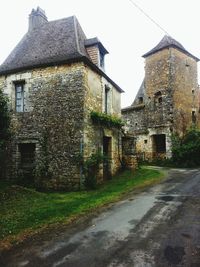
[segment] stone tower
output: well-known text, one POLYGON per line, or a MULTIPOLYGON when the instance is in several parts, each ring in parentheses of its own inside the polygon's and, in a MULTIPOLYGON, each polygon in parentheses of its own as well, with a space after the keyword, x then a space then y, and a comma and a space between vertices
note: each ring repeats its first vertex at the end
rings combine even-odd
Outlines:
POLYGON ((157 46, 142 56, 145 58, 145 77, 141 87, 131 107, 126 108, 122 110, 123 115, 128 124, 128 132, 136 136, 136 148, 137 152, 145 154, 145 157, 151 158, 158 157, 171 157, 171 137, 172 133, 177 133, 182 136, 187 129, 193 125, 198 125, 199 103, 199 90, 197 78, 197 63, 199 59, 190 53, 178 42, 169 36, 164 36, 157 46))

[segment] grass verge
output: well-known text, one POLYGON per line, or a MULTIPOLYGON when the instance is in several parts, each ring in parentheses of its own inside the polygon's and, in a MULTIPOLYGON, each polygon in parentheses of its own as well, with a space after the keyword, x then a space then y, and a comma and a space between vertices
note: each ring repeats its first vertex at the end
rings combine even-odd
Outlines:
POLYGON ((102 185, 97 189, 92 191, 88 191, 61 193, 46 193, 38 192, 34 190, 15 185, 11 185, 4 183, 0 183, 0 247, 4 244, 12 242, 19 241, 21 236, 26 232, 30 234, 39 229, 58 223, 63 223, 68 224, 74 217, 81 216, 104 205, 117 200, 124 194, 135 189, 149 185, 159 181, 164 177, 164 174, 157 170, 141 168, 134 174, 130 171, 127 170, 116 176, 111 180, 102 185))

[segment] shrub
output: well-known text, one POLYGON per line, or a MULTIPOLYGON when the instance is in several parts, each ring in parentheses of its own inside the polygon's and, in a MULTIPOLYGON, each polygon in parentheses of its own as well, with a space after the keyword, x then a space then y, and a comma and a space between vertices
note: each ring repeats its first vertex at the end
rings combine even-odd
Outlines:
POLYGON ((99 165, 105 160, 106 160, 106 158, 102 153, 98 152, 97 153, 93 153, 86 161, 84 161, 83 165, 83 169, 85 177, 85 179, 84 184, 87 189, 95 189, 97 186, 97 177, 99 169, 99 165))
POLYGON ((6 155, 5 157, 6 149, 6 142, 8 141, 10 134, 9 132, 10 116, 8 108, 8 100, 3 93, 1 89, 0 92, 0 174, 3 174, 5 171, 5 161, 6 155))
POLYGON ((174 135, 172 139, 172 157, 175 164, 186 167, 189 167, 200 166, 200 130, 196 129, 191 129, 182 137, 177 136, 179 135, 174 135))

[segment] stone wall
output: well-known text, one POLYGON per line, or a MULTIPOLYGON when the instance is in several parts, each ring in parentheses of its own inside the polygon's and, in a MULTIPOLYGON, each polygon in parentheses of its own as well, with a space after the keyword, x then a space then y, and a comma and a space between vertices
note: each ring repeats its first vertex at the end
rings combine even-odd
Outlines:
POLYGON ((138 105, 130 108, 126 108, 122 110, 122 115, 123 119, 125 122, 125 132, 128 132, 136 134, 144 133, 147 131, 148 123, 147 118, 147 113, 144 105, 138 105))
MULTIPOLYGON (((86 144, 84 148, 84 157, 87 158, 93 153, 99 152, 103 154, 103 137, 110 137, 112 142, 111 147, 111 160, 110 164, 111 174, 114 175, 118 171, 121 166, 120 160, 122 156, 121 153, 121 134, 120 130, 112 128, 113 129, 108 129, 101 125, 94 125, 91 120, 90 115, 91 111, 104 112, 105 98, 105 86, 109 86, 109 97, 108 101, 109 107, 108 109, 110 114, 121 118, 121 112, 120 91, 119 93, 115 87, 104 78, 102 78, 99 74, 95 73, 87 67, 85 69, 85 76, 86 94, 85 98, 84 135, 84 143, 86 144)), ((99 182, 101 182, 103 178, 103 171, 101 166, 99 178, 99 182)))
POLYGON ((1 85, 6 93, 11 99, 10 103, 12 112, 12 130, 13 134, 12 149, 12 177, 18 177, 20 168, 19 151, 19 144, 24 143, 36 143, 36 165, 37 183, 42 187, 59 190, 64 189, 78 189, 80 185, 80 168, 77 162, 76 158, 80 153, 83 137, 84 96, 85 93, 83 83, 83 71, 84 67, 81 63, 77 64, 37 69, 31 71, 19 73, 0 78, 5 81, 1 85), (21 80, 25 81, 24 93, 25 97, 25 112, 15 112, 15 93, 14 82, 21 80))
MULTIPOLYGON (((21 166, 21 157, 20 146, 31 144, 35 147, 35 162, 34 175, 36 184, 40 187, 55 190, 64 190, 79 189, 83 185, 84 179, 83 169, 79 160, 82 154, 85 160, 90 157, 92 153, 103 152, 103 139, 107 137, 111 138, 110 167, 112 176, 120 168, 121 146, 121 137, 119 129, 109 129, 92 124, 89 112, 94 111, 104 112, 105 100, 105 86, 109 87, 108 103, 109 107, 108 112, 114 115, 120 117, 121 111, 120 93, 113 85, 100 75, 93 71, 83 63, 75 63, 70 65, 41 68, 0 77, 0 86, 10 98, 10 108, 12 115, 11 129, 13 134, 11 146, 12 150, 10 162, 11 167, 9 171, 9 177, 15 179, 26 174, 21 166), (15 83, 21 81, 24 83, 24 112, 16 112, 15 87, 15 83)), ((103 167, 99 173, 99 183, 103 178, 103 167)))
POLYGON ((144 86, 145 90, 144 95, 144 103, 139 105, 135 104, 122 110, 123 119, 125 120, 126 124, 125 129, 126 133, 134 135, 136 138, 136 153, 140 155, 143 159, 151 159, 155 157, 171 157, 171 137, 173 133, 177 133, 182 136, 192 125, 199 125, 200 120, 199 115, 199 90, 197 80, 197 62, 193 58, 182 52, 174 48, 167 48, 147 57, 145 63, 145 73, 144 86), (166 141, 166 153, 159 155, 155 155, 154 148, 153 139, 155 135, 165 135, 166 141))
POLYGON ((160 125, 164 125, 171 122, 172 102, 172 95, 173 89, 170 83, 170 49, 165 49, 152 55, 146 58, 145 67, 145 77, 146 99, 146 110, 148 118, 148 127, 154 127, 160 125))
POLYGON ((181 135, 185 133, 186 129, 190 128, 193 125, 195 125, 192 121, 192 112, 195 112, 196 120, 196 126, 199 125, 199 92, 197 76, 197 62, 192 58, 186 55, 175 49, 171 49, 171 73, 172 81, 171 81, 173 89, 173 130, 181 135))

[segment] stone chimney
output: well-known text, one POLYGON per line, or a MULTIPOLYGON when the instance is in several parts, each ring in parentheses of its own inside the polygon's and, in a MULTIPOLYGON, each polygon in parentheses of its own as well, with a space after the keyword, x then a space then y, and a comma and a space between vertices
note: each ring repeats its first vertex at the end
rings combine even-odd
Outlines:
POLYGON ((37 28, 45 23, 49 22, 48 21, 47 17, 46 16, 45 11, 43 10, 39 7, 36 8, 38 9, 32 9, 32 11, 30 15, 29 16, 29 31, 33 30, 33 29, 37 28))

